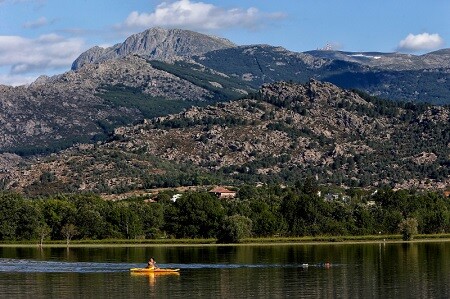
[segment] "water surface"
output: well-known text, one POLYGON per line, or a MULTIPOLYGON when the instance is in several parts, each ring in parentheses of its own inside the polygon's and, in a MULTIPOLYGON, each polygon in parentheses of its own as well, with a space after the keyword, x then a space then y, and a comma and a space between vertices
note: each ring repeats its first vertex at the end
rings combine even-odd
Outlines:
POLYGON ((73 297, 117 297, 192 298, 196 297, 217 298, 259 298, 263 297, 278 298, 292 297, 300 298, 450 298, 450 242, 431 242, 404 244, 391 243, 365 244, 350 244, 239 246, 146 247, 86 248, 43 248, 28 248, 0 247, 0 293, 4 297, 62 298, 73 297), (128 272, 130 268, 143 267, 150 256, 154 256, 160 266, 166 268, 180 268, 180 274, 170 275, 133 275, 128 272), (331 262, 330 268, 324 262, 331 262))

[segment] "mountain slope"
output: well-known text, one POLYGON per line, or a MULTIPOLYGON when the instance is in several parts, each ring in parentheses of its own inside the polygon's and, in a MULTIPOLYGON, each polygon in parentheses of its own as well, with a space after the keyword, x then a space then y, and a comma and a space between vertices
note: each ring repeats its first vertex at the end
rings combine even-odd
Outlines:
POLYGON ((254 182, 294 182, 298 179, 310 176, 317 177, 320 183, 329 183, 347 186, 379 186, 384 185, 425 188, 437 187, 442 188, 449 183, 450 137, 449 108, 424 105, 400 104, 378 100, 314 80, 302 85, 287 83, 267 84, 251 98, 200 108, 192 108, 182 113, 156 118, 135 126, 116 129, 110 141, 101 145, 76 147, 40 161, 32 161, 24 168, 16 166, 15 170, 3 175, 4 186, 35 194, 55 189, 88 190, 96 192, 119 192, 159 186, 173 186, 184 184, 254 182))
POLYGON ((343 88, 353 88, 362 90, 370 94, 384 98, 394 100, 420 102, 427 102, 435 104, 450 104, 450 55, 444 50, 420 56, 392 53, 356 53, 332 51, 312 51, 301 53, 290 52, 282 48, 263 45, 252 45, 217 50, 193 57, 196 62, 228 75, 245 81, 253 87, 258 88, 261 84, 282 81, 290 81, 304 83, 312 78, 333 83, 343 88))
POLYGON ((445 49, 441 50, 418 56, 410 54, 394 53, 368 52, 349 52, 325 50, 308 51, 304 53, 318 58, 343 61, 356 63, 374 68, 386 70, 394 70, 398 71, 410 70, 438 69, 441 68, 450 68, 450 49, 445 49))
POLYGON ((119 59, 114 59, 95 64, 88 64, 75 71, 71 71, 51 78, 42 77, 30 86, 12 87, 0 86, 0 124, 3 129, 0 135, 0 151, 10 151, 23 154, 58 150, 79 142, 90 142, 103 139, 117 126, 128 124, 147 118, 178 112, 193 105, 204 105, 233 97, 240 97, 247 91, 239 89, 240 85, 221 75, 210 73, 205 70, 196 72, 196 81, 185 76, 181 78, 176 74, 166 71, 164 67, 154 68, 150 62, 142 58, 132 55, 119 59))

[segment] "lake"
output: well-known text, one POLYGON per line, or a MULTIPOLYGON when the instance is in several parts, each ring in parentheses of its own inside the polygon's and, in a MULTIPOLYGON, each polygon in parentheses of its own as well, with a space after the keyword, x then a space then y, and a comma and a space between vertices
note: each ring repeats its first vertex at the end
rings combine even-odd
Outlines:
POLYGON ((332 244, 304 245, 183 246, 62 248, 36 248, 0 247, 0 292, 3 298, 20 297, 47 298, 51 297, 58 298, 80 297, 87 298, 111 297, 194 298, 286 298, 450 298, 450 242, 421 242, 415 243, 332 244), (129 269, 135 267, 144 267, 149 257, 154 257, 161 268, 181 268, 179 275, 131 275, 129 269), (326 262, 332 263, 328 268, 326 262))

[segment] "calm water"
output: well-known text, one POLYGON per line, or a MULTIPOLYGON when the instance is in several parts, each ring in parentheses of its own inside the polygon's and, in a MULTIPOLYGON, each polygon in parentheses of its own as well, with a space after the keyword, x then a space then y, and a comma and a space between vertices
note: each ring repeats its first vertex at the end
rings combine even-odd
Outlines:
POLYGON ((49 248, 41 250, 34 248, 12 248, 0 247, 0 293, 2 298, 21 297, 46 298, 88 297, 92 298, 107 297, 201 298, 358 298, 450 298, 450 242, 405 244, 309 245, 285 245, 221 247, 154 247, 132 248, 49 248), (134 267, 143 267, 150 256, 154 256, 161 267, 180 268, 180 275, 131 275, 128 270, 134 267), (331 267, 324 267, 324 261, 331 261, 331 267))

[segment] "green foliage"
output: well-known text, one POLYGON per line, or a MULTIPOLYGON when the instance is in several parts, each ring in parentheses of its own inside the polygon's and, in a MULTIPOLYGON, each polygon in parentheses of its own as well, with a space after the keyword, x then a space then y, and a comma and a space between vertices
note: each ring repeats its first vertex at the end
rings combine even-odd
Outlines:
POLYGON ((248 91, 253 90, 242 80, 236 79, 232 77, 225 77, 208 70, 198 70, 197 66, 186 62, 178 61, 172 64, 154 60, 149 62, 153 67, 170 73, 176 76, 212 92, 213 96, 212 101, 226 101, 238 98, 243 95, 235 90, 239 89, 248 91), (215 82, 221 85, 221 87, 214 86, 209 82, 215 82))
POLYGON ((73 237, 77 235, 78 233, 77 229, 75 225, 71 223, 67 223, 62 227, 61 232, 61 233, 66 239, 66 245, 69 246, 69 244, 73 237))
POLYGON ((20 208, 23 204, 23 199, 19 195, 11 194, 3 194, 0 198, 0 240, 16 240, 16 232, 18 229, 19 218, 20 216, 19 212, 20 208))
MULTIPOLYGON (((194 106, 203 106, 209 103, 204 101, 186 100, 175 100, 159 97, 154 97, 144 93, 142 89, 123 85, 121 83, 116 85, 102 86, 97 95, 102 98, 113 107, 123 107, 136 109, 142 113, 142 117, 147 118, 151 118, 180 112, 184 109, 194 106)), ((104 130, 107 135, 117 126, 130 124, 140 119, 117 118, 106 121, 102 121, 98 123, 104 130)))
POLYGON ((173 235, 179 238, 192 238, 197 237, 206 238, 215 237, 225 215, 224 210, 219 199, 208 193, 204 192, 195 193, 191 192, 186 193, 174 203, 173 202, 172 207, 166 210, 165 218, 166 226, 165 228, 169 235, 173 235))
MULTIPOLYGON (((60 133, 66 136, 61 140, 53 140, 46 144, 42 144, 42 141, 38 140, 34 141, 30 140, 26 145, 19 145, 12 147, 8 148, 4 148, 0 147, 0 152, 11 152, 23 157, 31 156, 39 154, 47 155, 61 151, 70 147, 77 143, 89 143, 95 140, 89 136, 83 135, 79 133, 75 135, 71 135, 65 132, 60 133)), ((95 141, 102 140, 106 139, 106 135, 96 136, 95 141)))
POLYGON ((294 187, 281 188, 276 185, 267 185, 259 187, 244 186, 239 190, 237 198, 222 200, 206 192, 201 191, 184 193, 175 203, 170 200, 175 191, 164 192, 157 196, 158 203, 146 203, 142 197, 119 201, 106 201, 93 194, 63 195, 51 197, 27 198, 17 194, 0 193, 0 241, 17 241, 34 240, 41 243, 48 239, 53 240, 66 240, 67 244, 73 240, 94 240, 117 239, 139 240, 171 237, 180 238, 217 238, 219 242, 239 242, 246 237, 311 236, 339 236, 376 234, 385 235, 402 233, 408 240, 418 233, 423 234, 435 233, 444 234, 450 232, 450 199, 441 193, 383 189, 373 195, 369 192, 354 189, 347 192, 351 197, 337 187, 328 189, 323 186, 315 186, 311 180, 299 181, 294 187), (316 191, 318 187, 326 195, 318 196, 316 191))
POLYGON ((277 48, 273 47, 259 47, 249 46, 245 49, 240 47, 234 48, 230 48, 217 51, 212 51, 202 55, 201 59, 197 59, 198 62, 210 68, 227 74, 231 77, 243 78, 245 74, 253 74, 251 81, 245 82, 255 88, 259 88, 262 84, 279 81, 284 81, 305 82, 311 77, 313 73, 309 67, 300 59, 293 56, 288 56, 277 48), (283 64, 277 64, 273 62, 283 62, 283 64))
POLYGON ((45 222, 42 222, 38 224, 39 225, 35 228, 36 232, 36 233, 39 239, 39 244, 41 248, 43 245, 44 240, 46 240, 50 234, 52 230, 51 229, 45 222))
POLYGON ((242 239, 247 238, 251 236, 252 228, 252 220, 247 217, 240 215, 234 215, 232 216, 228 216, 224 219, 221 227, 218 233, 217 239, 219 243, 239 243, 242 239))
POLYGON ((418 223, 416 219, 414 218, 407 218, 402 221, 399 226, 400 231, 402 235, 403 240, 408 241, 412 240, 414 237, 418 232, 418 223))
POLYGON ((449 104, 450 91, 447 84, 438 82, 444 78, 448 78, 448 74, 443 74, 444 70, 440 69, 432 72, 426 72, 422 70, 398 71, 390 71, 384 70, 375 72, 371 72, 359 70, 338 72, 339 73, 324 75, 322 80, 330 82, 344 88, 350 88, 362 90, 371 93, 381 94, 383 97, 398 101, 419 102, 426 102, 438 105, 449 104), (383 86, 389 86, 388 90, 383 86))
POLYGON ((74 202, 69 200, 65 197, 60 197, 58 198, 49 198, 45 200, 40 200, 39 203, 42 208, 41 210, 43 219, 45 219, 46 223, 52 228, 51 237, 54 240, 60 240, 65 238, 64 234, 62 232, 63 227, 69 224, 74 224, 77 214, 77 210, 74 202))
POLYGON ((320 231, 319 225, 322 221, 324 206, 324 202, 315 194, 298 193, 291 191, 282 199, 281 209, 281 213, 286 220, 291 234, 300 236, 305 235, 317 235, 320 231))

